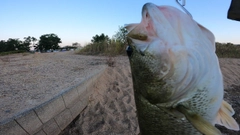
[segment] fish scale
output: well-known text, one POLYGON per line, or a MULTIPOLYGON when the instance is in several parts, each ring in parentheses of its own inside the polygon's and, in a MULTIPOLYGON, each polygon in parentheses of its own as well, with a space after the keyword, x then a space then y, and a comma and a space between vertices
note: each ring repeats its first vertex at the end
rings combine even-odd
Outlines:
POLYGON ((164 97, 170 97, 166 95, 172 94, 167 89, 169 88, 163 80, 158 78, 159 68, 151 68, 157 65, 151 63, 159 63, 159 59, 154 58, 151 54, 145 53, 144 52, 144 56, 137 51, 133 45, 133 51, 131 56, 129 57, 131 68, 133 80, 134 93, 137 110, 138 119, 141 131, 141 135, 152 135, 160 133, 164 135, 201 135, 201 133, 196 130, 186 119, 178 118, 170 114, 159 107, 155 104, 167 101, 164 97), (160 90, 159 89, 166 89, 164 93, 155 94, 157 93, 155 92, 160 90), (149 85, 149 81, 150 82, 155 85, 149 85), (165 92, 166 96, 162 96, 165 92), (161 95, 161 98, 158 96, 161 95))

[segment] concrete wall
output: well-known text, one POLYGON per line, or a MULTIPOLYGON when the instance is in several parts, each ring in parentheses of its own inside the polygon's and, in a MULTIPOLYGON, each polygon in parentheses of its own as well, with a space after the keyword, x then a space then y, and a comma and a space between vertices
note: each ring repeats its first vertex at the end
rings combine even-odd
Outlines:
POLYGON ((59 95, 48 101, 42 104, 15 117, 11 119, 6 122, 1 123, 0 128, 0 135, 58 135, 79 113, 87 106, 89 101, 89 97, 92 93, 92 87, 96 81, 103 73, 106 68, 101 69, 103 70, 98 71, 85 79, 85 80, 79 83, 79 84, 68 89, 59 95))

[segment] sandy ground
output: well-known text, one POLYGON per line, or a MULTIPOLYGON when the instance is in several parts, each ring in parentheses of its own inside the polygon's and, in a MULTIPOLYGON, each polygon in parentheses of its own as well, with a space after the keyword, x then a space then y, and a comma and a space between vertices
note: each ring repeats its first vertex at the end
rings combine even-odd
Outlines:
MULTIPOLYGON (((135 103, 133 95, 133 91, 132 84, 130 68, 129 63, 127 57, 118 57, 114 59, 116 62, 115 67, 109 67, 105 74, 98 83, 95 87, 91 102, 85 110, 60 134, 63 135, 85 135, 89 134, 94 135, 124 135, 139 134, 139 128, 137 122, 135 103)), ((238 123, 240 123, 240 59, 220 59, 220 65, 223 72, 224 77, 225 95, 225 100, 229 102, 233 107, 236 113, 234 116, 238 123)), ((226 135, 235 135, 240 134, 239 132, 232 131, 228 130, 223 127, 218 126, 222 133, 226 135)))
POLYGON ((232 85, 236 85, 239 86, 240 84, 240 59, 226 58, 221 58, 220 60, 219 58, 220 67, 223 74, 224 83, 224 87, 225 89, 229 89, 232 88, 232 85))
MULTIPOLYGON (((11 116, 14 112, 18 112, 35 106, 62 92, 63 90, 76 83, 92 72, 99 69, 102 65, 106 64, 106 57, 100 57, 75 55, 69 52, 61 53, 21 55, 17 55, 1 56, 0 59, 0 110, 0 120, 11 116)), ((89 134, 96 135, 123 135, 138 134, 139 130, 136 113, 135 103, 133 93, 131 74, 128 59, 125 55, 114 58, 115 63, 113 67, 108 67, 104 74, 94 87, 94 92, 91 96, 89 105, 64 131, 59 134, 63 135, 85 135, 89 134)), ((224 76, 225 96, 225 100, 229 102, 233 107, 236 113, 234 117, 239 124, 240 122, 240 59, 220 59, 220 65, 224 76)), ((222 127, 218 126, 223 133, 227 135, 236 135, 240 132, 229 131, 222 127)))
POLYGON ((12 117, 17 114, 36 106, 44 102, 49 100, 55 96, 59 94, 71 86, 78 84, 79 82, 94 71, 101 69, 106 62, 106 57, 100 57, 86 56, 76 55, 72 52, 57 52, 55 53, 46 53, 24 54, 17 54, 4 56, 0 56, 0 122, 7 119, 12 117))
POLYGON ((61 134, 68 135, 68 134, 75 135, 91 134, 94 135, 113 135, 117 134, 121 135, 124 134, 128 135, 135 134, 139 132, 138 123, 136 117, 135 100, 134 102, 131 76, 129 64, 126 57, 118 57, 114 59, 117 62, 114 67, 109 67, 102 77, 101 77, 99 82, 94 86, 94 92, 92 96, 92 100, 89 105, 70 126, 61 134))

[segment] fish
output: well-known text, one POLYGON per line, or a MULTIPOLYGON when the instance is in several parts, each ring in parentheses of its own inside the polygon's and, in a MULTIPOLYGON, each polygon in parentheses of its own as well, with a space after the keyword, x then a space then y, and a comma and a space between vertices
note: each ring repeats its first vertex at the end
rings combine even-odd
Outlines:
POLYGON ((215 37, 212 32, 197 22, 192 18, 177 8, 170 6, 158 6, 152 3, 145 3, 142 8, 142 19, 140 23, 131 23, 124 26, 128 31, 127 36, 129 45, 127 49, 131 69, 137 114, 141 135, 199 135, 203 134, 208 135, 220 135, 221 133, 215 126, 215 124, 221 125, 231 130, 239 131, 239 125, 232 117, 235 113, 231 105, 223 99, 224 93, 223 78, 216 53, 215 42, 215 37))

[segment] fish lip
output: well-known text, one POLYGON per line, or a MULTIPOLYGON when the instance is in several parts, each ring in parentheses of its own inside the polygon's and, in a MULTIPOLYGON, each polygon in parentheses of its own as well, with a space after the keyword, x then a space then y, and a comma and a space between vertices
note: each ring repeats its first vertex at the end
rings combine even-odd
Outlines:
POLYGON ((152 7, 157 8, 157 5, 156 5, 152 3, 148 2, 149 3, 145 3, 142 8, 142 15, 147 11, 148 11, 149 8, 154 8, 152 7))

